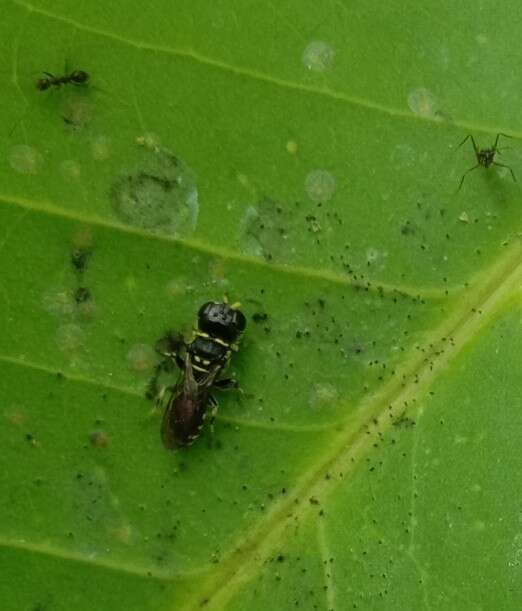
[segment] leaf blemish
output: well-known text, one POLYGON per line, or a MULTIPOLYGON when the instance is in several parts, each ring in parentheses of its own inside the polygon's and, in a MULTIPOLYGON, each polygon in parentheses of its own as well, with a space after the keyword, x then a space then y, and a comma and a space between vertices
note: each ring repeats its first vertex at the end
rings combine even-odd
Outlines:
POLYGON ((318 204, 327 202, 333 198, 336 190, 336 181, 334 177, 329 171, 318 169, 310 172, 305 179, 305 189, 306 193, 311 200, 318 204))
POLYGON ((427 88, 419 88, 409 92, 407 100, 408 106, 413 113, 420 116, 433 119, 441 119, 441 114, 439 109, 439 105, 434 95, 427 88))
POLYGON ((179 159, 164 148, 156 148, 152 150, 144 149, 145 157, 142 164, 131 173, 119 177, 114 183, 111 190, 111 196, 114 212, 123 223, 155 232, 165 233, 177 236, 190 234, 196 227, 199 210, 197 185, 194 172, 179 159))
POLYGON ((302 63, 308 70, 316 72, 323 72, 332 66, 335 56, 335 51, 332 46, 325 42, 321 41, 312 41, 307 45, 302 54, 302 63))
POLYGON ((9 161, 11 168, 21 174, 36 175, 41 171, 43 164, 43 156, 35 147, 19 144, 21 145, 13 145, 9 154, 9 161))

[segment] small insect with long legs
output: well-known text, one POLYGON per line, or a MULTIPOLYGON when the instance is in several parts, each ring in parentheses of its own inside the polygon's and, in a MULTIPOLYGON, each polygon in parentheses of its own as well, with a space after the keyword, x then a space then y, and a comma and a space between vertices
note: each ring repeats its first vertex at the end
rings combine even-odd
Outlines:
POLYGON ((167 389, 170 393, 164 412, 161 429, 161 436, 164 444, 169 450, 191 445, 198 436, 208 414, 208 405, 212 407, 210 414, 213 419, 218 404, 211 394, 212 390, 222 390, 237 387, 236 381, 232 378, 220 377, 230 360, 233 351, 237 351, 240 338, 246 326, 246 318, 239 309, 240 304, 230 305, 226 302, 207 302, 200 307, 197 319, 197 324, 190 341, 186 343, 181 335, 170 333, 156 343, 156 349, 165 358, 157 367, 155 376, 151 382, 148 394, 150 398, 155 396, 161 404, 162 393, 158 392, 157 381, 162 370, 171 370, 176 365, 180 371, 180 377, 175 385, 167 389))
POLYGON ((47 77, 38 79, 37 83, 37 87, 40 91, 44 91, 54 86, 58 88, 67 84, 82 85, 87 84, 89 77, 88 73, 82 70, 75 70, 67 74, 58 77, 46 72, 42 72, 47 77))
POLYGON ((471 140, 475 154, 477 164, 465 172, 461 179, 458 190, 460 191, 466 177, 469 173, 481 166, 487 169, 491 166, 503 167, 509 170, 514 181, 517 182, 513 169, 509 166, 495 161, 496 154, 501 154, 501 149, 499 149, 498 144, 500 136, 511 138, 509 135, 502 133, 497 133, 493 146, 486 148, 479 148, 474 138, 471 134, 467 135, 457 148, 459 148, 469 139, 471 140))

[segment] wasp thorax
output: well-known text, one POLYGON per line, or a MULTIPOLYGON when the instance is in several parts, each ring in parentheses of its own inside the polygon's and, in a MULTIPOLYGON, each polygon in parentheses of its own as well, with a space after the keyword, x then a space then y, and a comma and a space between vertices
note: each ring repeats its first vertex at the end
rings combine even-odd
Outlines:
POLYGON ((242 312, 233 308, 228 303, 206 302, 200 309, 198 313, 198 326, 199 330, 212 336, 228 342, 234 342, 244 330, 246 325, 246 319, 242 312))

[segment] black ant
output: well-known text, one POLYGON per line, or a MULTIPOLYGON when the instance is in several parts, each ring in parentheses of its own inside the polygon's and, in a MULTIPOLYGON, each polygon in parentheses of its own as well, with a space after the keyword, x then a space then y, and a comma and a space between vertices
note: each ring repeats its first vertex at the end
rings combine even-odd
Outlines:
POLYGON ((489 168, 492 165, 509 169, 513 179, 516 183, 516 177, 511 167, 509 166, 495 161, 495 157, 497 153, 501 154, 501 150, 498 147, 499 136, 510 138, 512 137, 503 133, 497 133, 494 145, 488 148, 479 148, 471 134, 465 137, 463 141, 459 144, 458 148, 464 144, 469 139, 471 139, 477 162, 477 164, 465 172, 461 180, 458 190, 459 192, 464 182, 465 177, 473 170, 481 166, 485 168, 489 168))
POLYGON ((71 83, 77 85, 81 85, 87 83, 89 79, 89 75, 84 71, 80 70, 76 70, 63 76, 57 77, 47 72, 43 72, 47 78, 40 78, 37 82, 37 88, 42 91, 46 90, 53 86, 59 87, 66 84, 71 83))

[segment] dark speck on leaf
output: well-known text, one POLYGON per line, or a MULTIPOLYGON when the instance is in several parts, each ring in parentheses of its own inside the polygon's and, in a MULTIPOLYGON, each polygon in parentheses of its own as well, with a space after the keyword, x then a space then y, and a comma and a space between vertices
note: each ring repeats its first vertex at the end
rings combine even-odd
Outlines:
POLYGON ((85 303, 90 300, 92 296, 90 291, 88 288, 84 287, 79 287, 75 292, 74 296, 75 302, 79 305, 83 303, 85 303))
POLYGON ((71 263, 76 270, 80 273, 84 272, 87 266, 89 258, 92 253, 90 250, 82 249, 74 249, 71 254, 71 263))
POLYGON ((261 323, 267 320, 268 318, 268 314, 263 312, 257 312, 252 315, 252 320, 256 323, 261 323))

